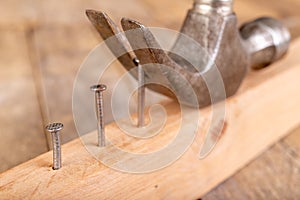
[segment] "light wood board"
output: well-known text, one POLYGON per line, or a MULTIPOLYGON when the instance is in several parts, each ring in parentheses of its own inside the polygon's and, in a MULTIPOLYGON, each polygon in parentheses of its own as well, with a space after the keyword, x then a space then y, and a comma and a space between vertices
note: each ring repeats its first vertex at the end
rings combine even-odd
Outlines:
MULTIPOLYGON (((300 58, 297 54, 300 50, 300 40, 292 45, 289 55, 283 60, 268 69, 256 72, 256 76, 249 76, 238 94, 226 102, 227 111, 226 120, 226 128, 220 141, 212 153, 203 160, 199 160, 198 156, 206 126, 200 127, 196 138, 192 145, 182 157, 170 166, 153 173, 143 174, 138 175, 119 172, 105 166, 92 157, 86 150, 79 139, 63 146, 63 168, 57 171, 51 170, 52 153, 49 152, 0 175, 0 194, 3 199, 19 198, 24 199, 51 199, 55 198, 62 199, 93 199, 97 197, 104 199, 112 198, 117 199, 139 199, 143 198, 152 199, 194 199, 200 197, 240 169, 273 144, 299 125, 300 121, 300 94, 300 58)), ((114 139, 120 147, 130 147, 134 150, 139 150, 141 143, 144 150, 152 151, 159 148, 161 144, 169 141, 167 137, 161 137, 158 143, 154 140, 138 141, 127 138, 126 143, 116 137, 122 133, 115 124, 107 125, 107 134, 114 139)), ((173 135, 177 128, 176 122, 181 122, 177 112, 171 112, 177 105, 173 103, 166 106, 166 110, 170 113, 168 117, 174 123, 167 123, 165 128, 161 134, 173 135)), ((202 113, 204 120, 209 118, 210 111, 205 109, 202 113)))

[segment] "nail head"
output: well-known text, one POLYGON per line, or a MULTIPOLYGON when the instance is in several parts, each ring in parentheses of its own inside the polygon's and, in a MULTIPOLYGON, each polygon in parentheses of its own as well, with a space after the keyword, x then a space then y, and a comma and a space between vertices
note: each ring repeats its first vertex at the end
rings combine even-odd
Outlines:
POLYGON ((100 91, 101 92, 106 90, 107 88, 107 86, 102 84, 98 84, 100 85, 95 85, 90 87, 90 90, 95 92, 100 91))
POLYGON ((46 130, 50 132, 50 133, 55 132, 62 130, 64 126, 63 125, 62 123, 53 123, 51 124, 50 124, 46 126, 46 130))

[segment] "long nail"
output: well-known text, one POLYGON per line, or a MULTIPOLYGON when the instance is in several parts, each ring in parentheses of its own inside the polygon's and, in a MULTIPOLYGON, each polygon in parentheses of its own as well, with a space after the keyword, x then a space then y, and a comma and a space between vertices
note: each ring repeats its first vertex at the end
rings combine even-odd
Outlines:
POLYGON ((97 118, 98 124, 97 122, 98 134, 98 146, 101 147, 105 147, 106 145, 105 139, 105 135, 104 116, 104 112, 103 97, 103 93, 107 88, 107 86, 102 84, 100 85, 95 85, 89 88, 93 91, 95 92, 95 104, 96 108, 97 118))
POLYGON ((144 84, 145 84, 144 72, 142 66, 141 67, 140 62, 136 57, 133 61, 136 66, 137 68, 138 66, 138 127, 140 128, 145 126, 145 116, 145 88, 144 84))

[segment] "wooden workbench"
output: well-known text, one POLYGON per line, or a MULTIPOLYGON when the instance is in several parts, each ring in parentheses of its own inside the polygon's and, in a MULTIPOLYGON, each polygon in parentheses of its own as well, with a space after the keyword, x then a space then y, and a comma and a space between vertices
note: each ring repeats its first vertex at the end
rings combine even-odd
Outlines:
MULTIPOLYGON (((113 0, 109 1, 83 0, 61 2, 56 0, 44 2, 27 0, 21 1, 3 0, 0 9, 0 42, 1 46, 0 53, 0 74, 2 87, 0 89, 1 99, 0 132, 1 136, 0 145, 0 157, 2 162, 0 168, 3 171, 47 151, 47 143, 43 134, 43 127, 50 121, 62 121, 66 127, 63 141, 67 142, 77 137, 72 118, 71 99, 73 81, 80 64, 91 49, 98 44, 99 39, 83 13, 86 8, 105 10, 117 21, 124 16, 137 19, 150 26, 159 26, 178 30, 192 1, 172 0, 159 1, 153 0, 129 0, 123 1, 113 0), (166 6, 170 11, 165 12, 166 6)), ((258 199, 272 198, 277 199, 289 199, 300 196, 299 192, 300 182, 299 184, 300 131, 295 131, 278 143, 252 163, 214 190, 206 195, 203 199, 243 199, 247 198, 258 199)), ((283 19, 289 26, 293 27, 292 34, 294 38, 300 33, 299 15, 300 0, 268 0, 264 1, 252 0, 236 0, 235 10, 241 23, 262 15, 267 15, 283 19)))

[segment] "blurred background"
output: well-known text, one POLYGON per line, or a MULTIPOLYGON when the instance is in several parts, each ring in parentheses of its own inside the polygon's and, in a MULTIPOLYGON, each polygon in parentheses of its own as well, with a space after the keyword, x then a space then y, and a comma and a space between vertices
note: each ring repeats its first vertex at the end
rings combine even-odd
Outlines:
MULTIPOLYGON (((44 126, 50 122, 56 121, 64 123, 65 127, 62 136, 63 144, 78 137, 73 120, 72 111, 72 96, 73 84, 77 71, 88 54, 101 40, 85 15, 85 9, 92 9, 105 11, 118 23, 122 17, 133 18, 148 26, 155 27, 163 27, 179 31, 187 11, 192 6, 193 0, 68 0, 64 1, 52 0, 47 1, 31 0, 1 0, 0 5, 0 126, 0 173, 39 155, 49 150, 49 141, 44 131, 44 126)), ((272 147, 252 163, 208 194, 202 199, 292 199, 289 197, 300 197, 300 129, 295 131, 272 147)), ((293 40, 300 36, 300 0, 235 0, 235 10, 240 24, 261 16, 269 16, 281 19, 291 30, 293 40)), ((125 72, 119 63, 115 62, 110 73, 104 77, 104 83, 112 83, 125 72)), ((107 123, 113 119, 109 113, 106 118, 107 123)))

